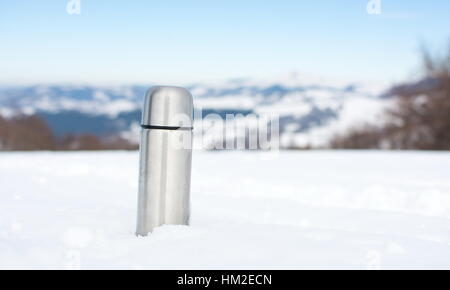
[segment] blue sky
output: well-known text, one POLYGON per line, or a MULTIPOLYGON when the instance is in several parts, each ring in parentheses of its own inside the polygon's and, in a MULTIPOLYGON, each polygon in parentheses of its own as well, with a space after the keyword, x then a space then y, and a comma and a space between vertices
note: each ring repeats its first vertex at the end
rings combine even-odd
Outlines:
POLYGON ((187 82, 244 77, 269 77, 294 71, 345 79, 362 80, 400 81, 415 74, 418 64, 418 53, 422 41, 436 51, 442 50, 450 41, 450 0, 425 1, 381 0, 382 10, 380 15, 369 15, 366 10, 367 0, 318 0, 312 1, 288 0, 177 0, 156 1, 148 0, 81 0, 81 15, 69 15, 66 10, 67 0, 0 0, 0 33, 2 41, 0 48, 0 82, 4 84, 29 83, 156 83, 179 84, 187 82))

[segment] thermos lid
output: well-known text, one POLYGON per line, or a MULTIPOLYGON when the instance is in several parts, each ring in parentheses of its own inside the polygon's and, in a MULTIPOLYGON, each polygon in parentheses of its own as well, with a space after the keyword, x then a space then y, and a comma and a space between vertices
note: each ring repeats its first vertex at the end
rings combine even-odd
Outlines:
POLYGON ((156 86, 149 89, 146 94, 144 104, 142 119, 142 126, 169 127, 180 127, 185 128, 192 127, 193 107, 193 98, 189 91, 181 87, 167 86, 156 86))

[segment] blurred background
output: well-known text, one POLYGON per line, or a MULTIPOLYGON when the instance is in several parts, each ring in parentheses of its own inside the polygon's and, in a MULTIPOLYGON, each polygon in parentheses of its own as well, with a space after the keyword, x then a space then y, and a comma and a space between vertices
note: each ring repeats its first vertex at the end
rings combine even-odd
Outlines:
MULTIPOLYGON (((144 93, 151 85, 178 85, 187 87, 194 95, 196 107, 203 109, 203 114, 277 114, 280 119, 280 142, 282 149, 371 149, 450 150, 450 2, 446 0, 422 1, 391 0, 241 1, 170 0, 166 1, 59 0, 34 1, 15 0, 0 2, 0 150, 133 150, 138 148, 140 111, 144 93)), ((220 142, 214 129, 195 133, 212 144, 220 142)))

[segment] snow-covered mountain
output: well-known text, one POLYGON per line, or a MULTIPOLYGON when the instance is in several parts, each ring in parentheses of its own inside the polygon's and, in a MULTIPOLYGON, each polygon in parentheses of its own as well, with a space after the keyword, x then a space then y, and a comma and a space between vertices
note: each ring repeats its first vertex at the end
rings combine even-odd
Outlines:
MULTIPOLYGON (((200 83, 187 86, 193 94, 196 108, 203 110, 203 116, 214 113, 224 116, 228 114, 256 115, 273 114, 278 115, 280 119, 281 144, 285 147, 293 146, 324 145, 333 134, 344 131, 363 122, 372 122, 378 120, 380 114, 389 103, 389 98, 385 97, 385 87, 364 83, 349 83, 301 76, 293 74, 286 77, 268 80, 259 80, 243 79, 212 83, 200 83)), ((139 125, 141 104, 145 91, 151 86, 135 85, 110 87, 102 86, 87 86, 37 85, 24 87, 0 87, 0 114, 7 117, 20 113, 41 115, 57 135, 63 135, 69 133, 91 133, 103 136, 114 134, 119 134, 136 142, 139 125)))

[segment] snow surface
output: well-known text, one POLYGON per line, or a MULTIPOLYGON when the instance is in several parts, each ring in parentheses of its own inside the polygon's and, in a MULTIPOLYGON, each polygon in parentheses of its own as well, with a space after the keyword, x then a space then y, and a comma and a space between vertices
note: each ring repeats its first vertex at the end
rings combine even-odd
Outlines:
POLYGON ((271 155, 255 152, 213 152, 195 151, 194 155, 192 189, 192 226, 166 226, 159 228, 148 238, 134 237, 137 199, 138 152, 55 153, 0 153, 0 269, 272 269, 450 269, 450 153, 386 152, 331 152, 323 151, 287 152, 271 155))

